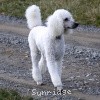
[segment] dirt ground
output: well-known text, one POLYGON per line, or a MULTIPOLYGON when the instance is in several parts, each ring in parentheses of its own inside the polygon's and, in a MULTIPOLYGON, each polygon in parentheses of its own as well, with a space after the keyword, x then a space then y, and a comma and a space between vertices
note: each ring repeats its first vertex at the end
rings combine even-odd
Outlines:
POLYGON ((74 34, 72 34, 65 36, 66 44, 66 50, 63 62, 63 66, 62 81, 64 86, 64 90, 62 94, 61 93, 56 91, 53 86, 48 72, 46 72, 43 76, 44 81, 45 85, 41 86, 37 86, 33 79, 32 80, 31 71, 31 65, 30 54, 27 39, 28 33, 29 31, 24 24, 20 23, 14 23, 16 22, 10 23, 0 22, 0 88, 4 88, 17 90, 17 91, 23 95, 30 95, 34 97, 35 98, 43 100, 94 100, 100 100, 100 31, 95 32, 80 30, 75 30, 74 34))

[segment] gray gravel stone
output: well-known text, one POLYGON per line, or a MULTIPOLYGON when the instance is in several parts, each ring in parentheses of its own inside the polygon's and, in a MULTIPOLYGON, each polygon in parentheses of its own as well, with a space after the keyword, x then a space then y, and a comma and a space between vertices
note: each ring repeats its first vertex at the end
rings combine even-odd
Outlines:
MULTIPOLYGON (((63 63, 64 66, 62 78, 65 89, 74 90, 76 90, 82 93, 92 95, 100 95, 100 51, 99 49, 83 47, 84 46, 78 46, 67 44, 65 45, 66 49, 64 58, 63 63)), ((0 31, 0 74, 6 74, 9 76, 14 78, 15 77, 19 79, 32 80, 31 69, 31 63, 29 49, 28 44, 27 37, 20 35, 16 34, 18 33, 6 32, 0 31)), ((27 94, 31 94, 32 90, 32 87, 26 86, 13 82, 8 81, 3 79, 0 79, 0 88, 7 88, 14 89, 21 93, 25 95, 27 94)), ((20 23, 25 25, 26 21, 22 19, 19 20, 19 19, 12 17, 0 15, 0 23, 12 23, 12 24, 16 22, 19 24, 20 23)), ((84 100, 81 98, 70 96, 53 96, 44 97, 43 95, 43 98, 41 97, 42 100, 51 100, 52 97, 52 100, 84 100)), ((88 30, 89 31, 93 31, 95 30, 96 32, 100 31, 100 29, 93 26, 92 27, 88 26, 81 26, 76 30, 80 31, 84 31, 88 30)), ((51 82, 50 77, 48 71, 45 76, 44 74, 43 77, 43 81, 51 86, 52 83, 51 82)))

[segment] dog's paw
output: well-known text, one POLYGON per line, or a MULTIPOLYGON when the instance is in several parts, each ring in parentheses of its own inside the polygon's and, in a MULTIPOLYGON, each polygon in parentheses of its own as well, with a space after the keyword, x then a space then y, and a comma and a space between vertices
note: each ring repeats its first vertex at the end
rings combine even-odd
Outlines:
POLYGON ((55 91, 58 93, 63 94, 63 87, 55 87, 55 91))
POLYGON ((58 85, 57 90, 62 91, 63 89, 63 87, 62 86, 59 86, 58 85))
POLYGON ((40 86, 47 85, 45 83, 41 82, 37 82, 37 85, 40 86))
POLYGON ((44 82, 37 82, 37 85, 40 85, 44 82))

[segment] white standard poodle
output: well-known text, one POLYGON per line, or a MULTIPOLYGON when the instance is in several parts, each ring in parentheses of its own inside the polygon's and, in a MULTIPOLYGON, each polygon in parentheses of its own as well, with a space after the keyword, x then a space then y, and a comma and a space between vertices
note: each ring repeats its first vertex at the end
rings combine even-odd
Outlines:
POLYGON ((62 61, 64 54, 65 49, 64 46, 65 45, 64 38, 64 34, 69 32, 69 30, 76 28, 78 25, 79 24, 75 22, 71 14, 71 13, 64 9, 59 9, 54 12, 50 17, 48 17, 47 21, 46 26, 44 26, 42 25, 41 16, 40 10, 38 6, 34 5, 30 6, 26 9, 25 17, 26 16, 28 26, 31 31, 30 32, 28 38, 29 45, 30 49, 32 64, 32 76, 35 81, 36 81, 37 85, 42 85, 43 81, 42 80, 42 75, 48 68, 48 70, 50 74, 51 79, 54 86, 55 88, 56 86, 58 90, 61 89, 62 89, 61 75, 62 71, 62 61), (41 53, 41 58, 40 56, 41 53))

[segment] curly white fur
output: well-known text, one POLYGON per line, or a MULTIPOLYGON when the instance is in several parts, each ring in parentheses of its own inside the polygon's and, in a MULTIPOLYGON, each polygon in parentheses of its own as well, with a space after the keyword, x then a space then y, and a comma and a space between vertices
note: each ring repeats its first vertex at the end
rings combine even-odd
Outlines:
POLYGON ((34 5, 30 6, 29 6, 26 11, 25 15, 27 20, 27 22, 29 29, 31 29, 35 27, 35 26, 39 26, 42 25, 41 16, 40 10, 38 6, 34 5))
POLYGON ((58 89, 62 89, 61 75, 62 69, 62 61, 64 54, 65 49, 64 46, 65 45, 63 33, 67 33, 71 28, 75 28, 79 25, 75 23, 73 18, 71 14, 66 10, 62 9, 56 10, 48 19, 47 26, 42 26, 41 16, 39 7, 35 6, 37 5, 33 5, 29 7, 28 7, 26 11, 26 15, 25 15, 27 20, 28 26, 31 30, 29 34, 28 39, 30 50, 32 62, 32 75, 34 79, 37 83, 38 84, 42 84, 42 74, 46 71, 47 67, 50 74, 52 82, 56 88, 57 87, 58 89), (41 53, 41 57, 40 59, 39 52, 41 53))

